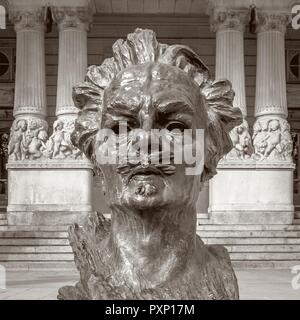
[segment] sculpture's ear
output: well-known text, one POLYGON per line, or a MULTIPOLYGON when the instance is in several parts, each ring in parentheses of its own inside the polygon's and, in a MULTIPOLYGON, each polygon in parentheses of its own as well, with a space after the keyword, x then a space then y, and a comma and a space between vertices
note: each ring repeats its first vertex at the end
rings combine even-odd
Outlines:
POLYGON ((230 81, 226 80, 217 80, 213 81, 207 81, 201 85, 200 89, 203 96, 206 107, 208 118, 207 131, 205 137, 205 159, 204 170, 201 179, 203 181, 209 180, 212 176, 216 174, 216 168, 220 159, 232 149, 232 142, 229 133, 234 127, 240 125, 243 121, 243 117, 240 109, 232 106, 234 95, 230 81))
POLYGON ((80 110, 77 118, 75 122, 74 130, 71 135, 71 140, 74 145, 82 151, 84 152, 88 159, 92 160, 93 155, 94 141, 95 136, 99 128, 99 125, 101 121, 101 112, 102 106, 103 90, 97 86, 93 84, 88 82, 83 83, 78 85, 73 88, 73 100, 76 107, 80 110))

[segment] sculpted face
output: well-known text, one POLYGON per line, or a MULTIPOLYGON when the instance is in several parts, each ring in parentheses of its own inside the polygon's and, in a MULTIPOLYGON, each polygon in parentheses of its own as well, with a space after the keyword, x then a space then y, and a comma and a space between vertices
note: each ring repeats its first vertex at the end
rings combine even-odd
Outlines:
POLYGON ((168 206, 175 208, 196 201, 200 185, 200 176, 186 175, 187 164, 174 164, 174 152, 178 139, 183 136, 184 129, 192 129, 194 134, 195 129, 204 129, 207 122, 199 87, 184 71, 172 66, 156 63, 148 63, 129 67, 118 74, 104 93, 104 105, 102 113, 101 128, 111 129, 119 138, 120 142, 117 149, 127 150, 128 154, 137 153, 136 142, 143 143, 150 146, 152 129, 166 129, 158 153, 149 147, 148 153, 143 154, 143 150, 138 151, 140 161, 133 164, 101 164, 101 152, 107 142, 96 142, 95 157, 104 175, 109 199, 112 206, 126 207, 138 210, 144 210, 168 206), (163 158, 162 145, 166 141, 171 141, 171 158, 168 164, 164 165, 154 164, 151 159, 163 158), (125 130, 120 131, 119 122, 127 124, 125 130))

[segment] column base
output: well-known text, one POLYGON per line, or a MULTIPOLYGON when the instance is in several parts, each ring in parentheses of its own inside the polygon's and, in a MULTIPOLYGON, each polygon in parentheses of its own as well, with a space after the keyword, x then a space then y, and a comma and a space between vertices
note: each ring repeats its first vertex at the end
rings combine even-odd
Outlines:
POLYGON ((8 225, 63 225, 75 222, 81 223, 86 215, 93 211, 92 204, 92 166, 87 160, 81 161, 45 160, 43 161, 11 161, 7 164, 9 184, 8 187, 8 198, 7 215, 8 225))
POLYGON ((287 162, 274 163, 258 162, 250 160, 249 161, 222 163, 218 166, 218 174, 210 181, 210 205, 209 210, 210 218, 210 222, 216 224, 292 224, 294 215, 293 196, 293 176, 294 164, 287 162))

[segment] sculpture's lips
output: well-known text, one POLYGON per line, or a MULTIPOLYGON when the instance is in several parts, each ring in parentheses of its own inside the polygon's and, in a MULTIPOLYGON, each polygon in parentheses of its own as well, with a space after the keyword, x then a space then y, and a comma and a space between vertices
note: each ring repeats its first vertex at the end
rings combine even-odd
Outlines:
POLYGON ((162 173, 160 170, 152 166, 150 167, 145 167, 139 166, 139 167, 132 169, 130 175, 129 173, 128 182, 131 178, 140 176, 141 178, 145 176, 156 175, 161 175, 162 173))

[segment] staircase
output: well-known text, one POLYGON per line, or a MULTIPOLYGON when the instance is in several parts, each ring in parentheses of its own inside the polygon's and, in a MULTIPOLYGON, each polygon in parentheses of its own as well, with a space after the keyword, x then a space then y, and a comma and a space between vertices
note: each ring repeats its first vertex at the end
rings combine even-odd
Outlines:
POLYGON ((68 234, 65 226, 42 227, 32 226, 24 227, 7 226, 3 227, 0 227, 0 264, 10 269, 75 269, 74 258, 70 244, 69 246, 68 234))
POLYGON ((9 269, 31 269, 35 270, 42 269, 75 269, 74 258, 68 239, 67 226, 7 226, 6 206, 2 205, 0 207, 0 265, 1 265, 9 269))
MULTIPOLYGON (((295 212, 294 225, 221 225, 211 224, 209 218, 208 214, 198 214, 197 227, 197 232, 206 244, 217 244, 224 245, 228 250, 234 267, 239 268, 289 268, 295 265, 300 265, 300 212, 295 212)), ((0 204, 0 264, 10 269, 25 269, 29 270, 50 269, 61 269, 76 270, 74 262, 74 257, 68 239, 67 226, 7 226, 6 206, 0 204)))
POLYGON ((300 265, 300 212, 296 212, 293 225, 220 225, 210 223, 208 214, 198 214, 197 227, 197 232, 205 244, 217 244, 224 245, 227 249, 230 255, 234 267, 239 268, 289 268, 295 265, 300 265))

